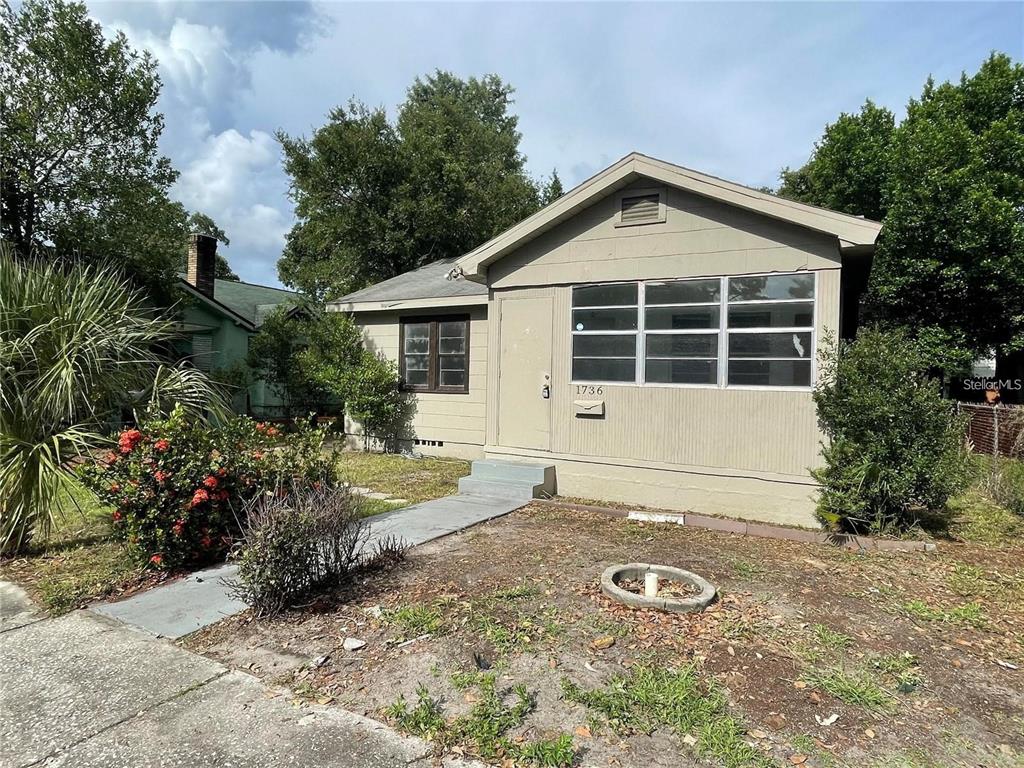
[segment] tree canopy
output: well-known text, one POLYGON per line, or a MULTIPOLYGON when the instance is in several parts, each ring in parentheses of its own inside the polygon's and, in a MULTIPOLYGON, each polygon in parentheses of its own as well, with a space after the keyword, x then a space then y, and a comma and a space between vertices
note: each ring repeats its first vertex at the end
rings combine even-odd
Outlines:
POLYGON ((868 318, 890 326, 906 328, 931 348, 933 365, 949 370, 980 353, 1008 354, 1024 348, 1024 168, 1024 67, 1004 54, 993 53, 973 76, 965 73, 958 83, 926 83, 920 98, 910 100, 904 121, 894 127, 891 113, 868 102, 857 115, 843 115, 825 130, 808 163, 797 171, 783 170, 780 194, 806 202, 881 219, 884 225, 875 257, 867 299, 868 318))
POLYGON ((439 259, 459 256, 525 217, 562 190, 556 175, 547 184, 534 182, 525 172, 516 117, 511 111, 513 89, 494 75, 464 80, 444 71, 413 82, 393 124, 383 108, 370 108, 355 100, 330 112, 329 122, 307 139, 279 133, 298 221, 291 231, 278 269, 282 281, 320 299, 345 293, 439 259))
POLYGON ((119 267, 154 299, 167 300, 180 265, 189 212, 168 197, 168 192, 178 174, 157 149, 165 121, 155 107, 161 87, 156 62, 148 52, 134 51, 120 32, 108 39, 82 3, 59 0, 27 0, 16 9, 6 2, 0 6, 0 235, 22 259, 35 252, 86 262, 109 262, 119 267))
POLYGON ((887 176, 889 151, 895 126, 893 113, 868 100, 857 114, 841 114, 835 122, 826 126, 822 139, 816 143, 809 162, 797 170, 783 169, 778 194, 787 198, 881 221, 884 214, 882 191, 887 176))

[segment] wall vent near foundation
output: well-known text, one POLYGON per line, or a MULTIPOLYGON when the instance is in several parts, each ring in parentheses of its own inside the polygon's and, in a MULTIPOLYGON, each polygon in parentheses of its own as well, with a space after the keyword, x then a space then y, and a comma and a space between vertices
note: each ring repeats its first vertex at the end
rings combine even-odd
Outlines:
POLYGON ((419 439, 415 439, 414 444, 418 446, 439 447, 444 447, 444 441, 430 440, 419 439))

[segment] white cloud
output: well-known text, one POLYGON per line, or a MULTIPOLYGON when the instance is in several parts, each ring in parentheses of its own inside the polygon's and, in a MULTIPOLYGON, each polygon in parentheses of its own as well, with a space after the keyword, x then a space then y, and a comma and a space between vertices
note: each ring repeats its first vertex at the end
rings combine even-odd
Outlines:
POLYGON ((212 217, 231 239, 232 246, 221 249, 237 273, 252 281, 276 283, 276 263, 292 220, 291 205, 287 198, 287 181, 280 166, 277 142, 269 132, 252 127, 246 134, 230 126, 232 104, 244 93, 250 81, 249 60, 254 48, 234 50, 225 29, 175 18, 161 33, 115 20, 106 29, 123 31, 133 46, 150 51, 159 63, 159 71, 164 84, 158 107, 166 116, 166 129, 160 145, 181 173, 170 194, 191 211, 199 211, 212 217))
POLYGON ((570 186, 634 149, 749 184, 773 183, 781 166, 802 163, 823 127, 842 110, 856 110, 867 96, 898 111, 932 73, 940 81, 976 68, 992 48, 1024 57, 1020 34, 1024 5, 1003 3, 871 4, 786 3, 568 4, 436 4, 169 3, 95 3, 94 11, 107 27, 122 27, 134 45, 146 47, 158 57, 165 86, 159 107, 167 116, 162 148, 183 175, 173 191, 185 205, 211 215, 233 238, 228 258, 243 278, 271 282, 293 211, 272 132, 279 128, 306 136, 325 122, 328 112, 352 97, 393 110, 414 78, 442 67, 465 77, 495 72, 517 88, 515 107, 531 172, 539 176, 556 168, 570 186))
POLYGON ((252 129, 247 136, 232 128, 217 134, 208 136, 196 154, 182 169, 181 176, 172 191, 173 196, 191 210, 198 210, 212 217, 227 234, 233 244, 224 252, 234 268, 245 277, 259 281, 274 280, 275 265, 292 220, 289 202, 286 197, 287 182, 279 163, 278 144, 269 133, 252 129))
POLYGON ((249 51, 234 51, 224 28, 188 22, 177 17, 166 33, 157 33, 147 29, 136 28, 123 21, 116 21, 108 25, 108 29, 122 31, 133 45, 148 50, 157 59, 164 88, 160 104, 168 111, 204 110, 214 117, 220 117, 226 114, 232 102, 248 87, 250 80, 249 51))
POLYGON ((176 195, 186 206, 202 208, 222 207, 253 184, 253 177, 260 177, 276 164, 277 156, 275 139, 264 131, 252 130, 247 138, 233 128, 207 138, 202 148, 183 171, 175 187, 176 195))

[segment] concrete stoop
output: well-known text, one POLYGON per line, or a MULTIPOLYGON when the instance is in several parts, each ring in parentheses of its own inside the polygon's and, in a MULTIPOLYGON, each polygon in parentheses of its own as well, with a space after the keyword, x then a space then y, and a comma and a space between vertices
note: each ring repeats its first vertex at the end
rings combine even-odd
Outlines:
POLYGON ((458 489, 460 494, 524 501, 553 496, 555 489, 555 466, 497 459, 473 460, 471 475, 459 479, 458 489))

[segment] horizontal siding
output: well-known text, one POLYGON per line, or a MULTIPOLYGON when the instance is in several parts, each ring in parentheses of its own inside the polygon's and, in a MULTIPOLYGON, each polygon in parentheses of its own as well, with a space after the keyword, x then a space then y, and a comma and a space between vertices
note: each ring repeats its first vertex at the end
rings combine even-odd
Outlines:
POLYGON ((516 287, 638 279, 650 279, 804 269, 837 268, 839 258, 835 238, 814 232, 670 188, 666 196, 666 222, 628 227, 617 226, 616 195, 611 195, 580 213, 577 217, 543 234, 489 267, 489 284, 496 289, 516 287))
MULTIPOLYGON (((482 446, 485 440, 487 409, 488 327, 486 306, 470 308, 470 343, 469 392, 464 394, 430 393, 412 393, 415 407, 410 426, 412 432, 404 438, 447 442, 482 446)), ((367 348, 383 355, 397 364, 399 353, 399 324, 402 316, 398 313, 375 313, 356 313, 355 320, 362 330, 367 348)), ((424 316, 430 312, 416 311, 409 315, 424 316)), ((443 452, 442 448, 433 452, 443 452)), ((449 309, 445 313, 456 311, 449 309)))

